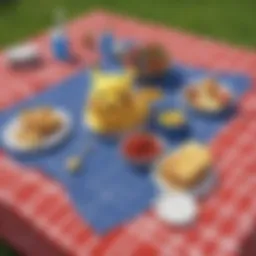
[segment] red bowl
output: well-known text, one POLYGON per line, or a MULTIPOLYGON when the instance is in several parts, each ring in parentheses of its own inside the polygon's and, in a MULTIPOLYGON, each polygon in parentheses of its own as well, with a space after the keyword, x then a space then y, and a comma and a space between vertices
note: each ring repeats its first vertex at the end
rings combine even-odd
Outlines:
POLYGON ((121 150, 123 155, 125 159, 134 164, 139 164, 137 165, 145 164, 149 164, 153 162, 163 151, 164 148, 163 143, 159 137, 149 133, 144 133, 140 132, 142 133, 137 133, 130 135, 124 139, 121 150))

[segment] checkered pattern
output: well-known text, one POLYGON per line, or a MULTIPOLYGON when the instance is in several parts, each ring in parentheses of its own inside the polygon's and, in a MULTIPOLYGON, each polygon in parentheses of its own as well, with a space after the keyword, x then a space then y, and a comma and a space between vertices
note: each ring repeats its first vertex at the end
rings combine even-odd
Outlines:
MULTIPOLYGON (((127 255, 206 256, 225 256, 238 255, 243 239, 248 235, 255 224, 256 214, 256 202, 254 196, 256 192, 256 144, 251 142, 256 141, 256 121, 252 118, 256 111, 256 93, 254 89, 244 97, 241 106, 241 114, 221 131, 217 138, 212 141, 212 148, 216 161, 216 169, 220 177, 220 185, 218 189, 207 201, 201 203, 201 215, 197 224, 185 231, 176 230, 163 224, 151 210, 141 215, 132 221, 114 230, 105 237, 98 237, 89 226, 78 217, 67 197, 63 188, 40 174, 37 170, 23 166, 15 162, 2 151, 0 158, 0 234, 27 255, 38 256, 50 255, 54 256, 61 255, 105 255, 110 256, 127 255)), ((131 20, 99 11, 73 22, 69 27, 69 32, 78 61, 76 64, 61 64, 52 59, 48 49, 49 39, 47 35, 33 39, 39 46, 45 59, 46 66, 40 70, 19 72, 6 69, 4 54, 0 58, 0 110, 13 104, 45 89, 84 65, 91 64, 97 60, 97 55, 89 52, 83 48, 81 40, 84 32, 100 33, 105 27, 111 27, 118 36, 135 38, 142 41, 156 40, 163 44, 178 61, 190 65, 210 68, 216 70, 238 72, 244 73, 255 79, 256 75, 256 53, 243 49, 236 49, 224 44, 220 44, 180 32, 153 25, 144 25, 135 20, 131 20)))

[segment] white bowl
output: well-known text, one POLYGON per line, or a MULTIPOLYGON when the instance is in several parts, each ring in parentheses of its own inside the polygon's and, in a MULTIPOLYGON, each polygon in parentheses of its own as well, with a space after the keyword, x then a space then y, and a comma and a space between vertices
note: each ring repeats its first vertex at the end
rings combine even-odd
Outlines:
POLYGON ((194 197, 187 193, 163 193, 158 196, 154 203, 154 210, 157 216, 163 221, 168 224, 179 226, 185 226, 191 224, 196 220, 198 213, 198 205, 194 197))
POLYGON ((71 130, 72 122, 72 121, 69 114, 65 110, 61 109, 56 109, 55 111, 59 114, 63 121, 63 125, 61 129, 57 132, 49 136, 45 139, 39 144, 35 147, 26 147, 19 142, 16 138, 16 134, 20 127, 19 119, 18 116, 16 116, 8 122, 6 126, 4 127, 2 135, 2 140, 4 144, 5 147, 12 151, 21 152, 32 152, 40 150, 46 150, 58 145, 60 143, 68 136, 71 130))

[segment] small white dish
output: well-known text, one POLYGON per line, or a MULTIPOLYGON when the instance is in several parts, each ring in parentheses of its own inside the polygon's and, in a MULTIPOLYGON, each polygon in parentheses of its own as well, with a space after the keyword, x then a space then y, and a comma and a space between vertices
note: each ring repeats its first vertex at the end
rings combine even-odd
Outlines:
POLYGON ((210 170, 209 170, 205 178, 197 184, 192 188, 186 190, 182 190, 175 187, 165 181, 158 175, 157 176, 157 172, 154 172, 154 179, 156 183, 160 190, 167 192, 172 192, 176 193, 181 192, 185 192, 190 194, 198 198, 204 198, 210 194, 216 186, 217 184, 217 175, 214 171, 210 170))
POLYGON ((69 114, 65 110, 61 109, 55 109, 55 111, 59 114, 63 121, 63 125, 61 129, 57 132, 49 136, 47 137, 49 138, 44 139, 42 143, 38 144, 38 146, 34 147, 26 147, 19 142, 16 138, 16 134, 20 127, 18 116, 16 116, 8 122, 5 126, 3 130, 2 136, 2 140, 5 147, 10 150, 15 152, 26 153, 37 151, 46 150, 56 146, 60 143, 70 134, 72 125, 72 121, 69 114))
POLYGON ((186 193, 164 193, 159 196, 155 202, 154 207, 155 212, 160 219, 165 222, 176 226, 183 226, 188 225, 195 221, 198 213, 198 206, 196 201, 195 198, 190 195, 186 193))
POLYGON ((24 63, 32 61, 37 60, 40 56, 38 48, 35 44, 30 43, 28 44, 27 44, 16 46, 6 51, 5 56, 6 54, 7 60, 7 61, 13 64, 16 63, 24 63))

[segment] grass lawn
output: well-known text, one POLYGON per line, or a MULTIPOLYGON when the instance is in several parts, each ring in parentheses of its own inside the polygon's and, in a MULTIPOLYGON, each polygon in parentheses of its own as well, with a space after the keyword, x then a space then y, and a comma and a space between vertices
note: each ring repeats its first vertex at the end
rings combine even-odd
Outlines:
MULTIPOLYGON (((96 8, 105 8, 109 10, 144 19, 183 29, 192 32, 205 35, 229 42, 233 44, 250 46, 251 48, 256 46, 255 22, 256 0, 245 0, 241 1, 231 0, 158 0, 156 5, 145 0, 140 1, 136 0, 130 0, 126 1, 122 0, 48 0, 0 0, 0 47, 4 47, 15 42, 26 38, 52 25, 52 10, 57 7, 66 7, 68 19, 96 8)), ((7 247, 0 243, 0 256, 15 255, 7 247)))
POLYGON ((179 28, 213 37, 239 45, 256 46, 255 23, 256 0, 245 0, 241 1, 233 0, 159 0, 154 2, 158 4, 149 3, 154 1, 140 0, 131 0, 127 1, 123 0, 41 0, 0 0, 0 2, 13 2, 10 4, 0 4, 0 47, 30 36, 48 27, 52 24, 52 10, 56 7, 62 7, 66 8, 68 17, 74 17, 85 12, 98 7, 103 8, 148 20, 154 21, 179 28))
POLYGON ((8 246, 3 243, 5 242, 0 241, 0 255, 3 256, 17 256, 19 255, 8 246))

